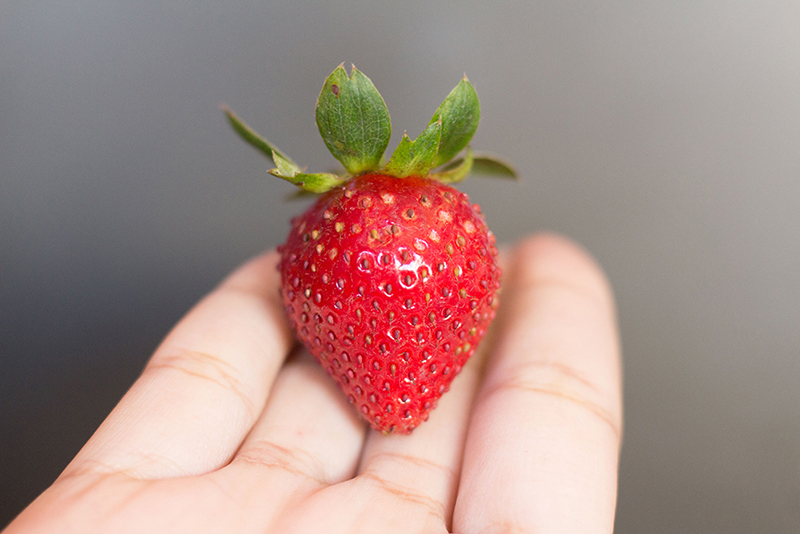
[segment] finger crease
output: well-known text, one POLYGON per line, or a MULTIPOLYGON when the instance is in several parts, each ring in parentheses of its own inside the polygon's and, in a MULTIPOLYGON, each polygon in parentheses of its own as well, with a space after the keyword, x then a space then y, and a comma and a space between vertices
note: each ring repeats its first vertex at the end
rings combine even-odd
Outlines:
POLYGON ((97 476, 104 477, 118 475, 133 480, 146 480, 144 477, 135 475, 135 469, 131 467, 121 468, 123 467, 116 467, 99 459, 86 459, 78 467, 62 474, 58 479, 79 478, 89 476, 97 476))
POLYGON ((370 470, 377 470, 377 468, 372 462, 378 463, 381 461, 392 461, 401 464, 409 464, 415 467, 428 469, 434 471, 442 472, 451 478, 455 478, 456 474, 455 470, 435 462, 414 456, 406 455, 398 453, 387 452, 373 454, 369 461, 370 470))
POLYGON ((429 514, 442 521, 445 521, 445 513, 444 504, 426 495, 413 491, 406 487, 391 483, 386 479, 379 476, 369 469, 358 476, 359 479, 366 479, 372 482, 378 489, 403 502, 426 509, 429 514))
POLYGON ((236 456, 236 461, 242 461, 246 463, 270 469, 276 469, 300 476, 314 481, 322 485, 329 485, 324 469, 313 456, 303 451, 293 450, 265 440, 260 440, 249 444, 236 456))
POLYGON ((108 466, 98 461, 92 461, 92 463, 81 467, 81 468, 61 476, 56 482, 56 484, 67 479, 77 479, 70 482, 70 488, 77 487, 68 493, 67 498, 75 502, 79 502, 92 492, 96 491, 104 484, 118 484, 121 480, 132 482, 146 482, 136 478, 125 472, 113 470, 108 466), (90 467, 93 463, 99 468, 93 469, 90 467))
MULTIPOLYGON (((576 381, 597 393, 602 393, 602 389, 593 381, 587 378, 585 374, 574 367, 557 361, 549 360, 528 360, 503 370, 503 374, 513 377, 530 376, 534 374, 541 374, 549 372, 556 375, 556 379, 560 378, 576 381)), ((555 350, 552 352, 559 352, 555 350)))
POLYGON ((208 353, 186 349, 177 349, 178 353, 167 355, 160 355, 147 367, 146 371, 152 371, 160 369, 167 369, 174 370, 192 377, 212 382, 233 393, 238 397, 244 406, 251 420, 256 418, 257 412, 252 400, 244 391, 242 384, 228 369, 234 369, 229 363, 218 357, 208 353), (197 366, 201 367, 198 371, 192 368, 197 366))
POLYGON ((499 393, 505 393, 514 391, 545 395, 554 398, 566 401, 582 408, 593 414, 608 425, 618 440, 621 438, 621 426, 608 410, 595 401, 590 400, 583 396, 570 391, 566 388, 545 384, 534 384, 510 380, 512 381, 503 382, 492 387, 483 395, 483 400, 499 393))

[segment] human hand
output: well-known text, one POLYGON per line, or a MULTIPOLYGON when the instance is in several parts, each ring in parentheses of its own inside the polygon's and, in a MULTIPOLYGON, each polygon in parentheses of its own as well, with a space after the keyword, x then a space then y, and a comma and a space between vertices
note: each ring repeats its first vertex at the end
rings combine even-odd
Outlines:
POLYGON ((488 534, 534 532, 610 533, 613 529, 618 453, 621 435, 621 376, 613 297, 604 276, 584 252, 558 237, 541 236, 526 240, 503 256, 504 284, 498 316, 483 343, 426 422, 409 435, 384 435, 367 429, 324 371, 302 350, 286 359, 293 345, 277 292, 276 253, 265 254, 236 271, 182 319, 159 347, 138 380, 59 478, 8 527, 6 534, 41 532, 134 532, 416 533, 488 534))

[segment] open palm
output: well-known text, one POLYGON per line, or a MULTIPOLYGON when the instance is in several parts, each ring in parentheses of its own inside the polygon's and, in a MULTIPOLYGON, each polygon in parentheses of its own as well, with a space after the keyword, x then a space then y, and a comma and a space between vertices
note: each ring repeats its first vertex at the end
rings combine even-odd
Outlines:
POLYGON ((293 351, 293 340, 282 316, 275 253, 264 254, 236 271, 179 323, 154 354, 145 371, 62 475, 8 527, 7 534, 28 532, 313 533, 435 533, 484 534, 536 532, 610 533, 613 528, 621 421, 620 361, 612 294, 601 272, 582 250, 555 236, 538 236, 523 242, 503 256, 505 277, 498 318, 477 353, 464 368, 429 419, 409 436, 383 435, 367 428, 324 372, 304 351, 293 351))

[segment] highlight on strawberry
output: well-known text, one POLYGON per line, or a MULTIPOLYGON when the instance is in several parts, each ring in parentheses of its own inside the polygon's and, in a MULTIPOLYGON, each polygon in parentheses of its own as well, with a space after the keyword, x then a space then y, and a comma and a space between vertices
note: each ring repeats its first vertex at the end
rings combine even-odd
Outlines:
POLYGON ((293 219, 286 241, 280 248, 281 293, 287 316, 297 336, 338 385, 363 418, 377 431, 409 433, 425 420, 479 344, 495 315, 501 272, 497 265, 495 241, 477 204, 470 204, 468 197, 450 186, 472 174, 516 178, 515 170, 496 157, 474 153, 469 145, 479 123, 480 109, 477 94, 465 75, 438 108, 425 129, 412 141, 406 133, 388 160, 383 157, 391 137, 391 120, 385 102, 369 78, 353 66, 349 77, 342 63, 325 80, 316 105, 316 122, 326 146, 345 169, 340 173, 309 173, 252 129, 227 108, 223 108, 234 131, 274 163, 269 173, 320 197, 305 213, 293 219))

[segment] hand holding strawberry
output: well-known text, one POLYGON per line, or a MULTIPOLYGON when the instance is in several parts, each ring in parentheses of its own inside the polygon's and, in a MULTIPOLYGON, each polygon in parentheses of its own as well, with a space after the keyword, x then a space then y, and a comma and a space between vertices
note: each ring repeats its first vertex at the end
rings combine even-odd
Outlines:
MULTIPOLYGON (((620 364, 613 299, 602 273, 584 251, 560 238, 544 236, 526 240, 507 252, 504 301, 492 330, 426 424, 407 437, 368 431, 323 369, 305 352, 289 357, 294 339, 284 320, 287 304, 299 328, 308 324, 311 347, 328 342, 330 330, 344 346, 316 353, 344 388, 362 384, 372 361, 395 366, 396 378, 416 360, 388 347, 395 342, 392 328, 407 301, 379 296, 414 295, 418 287, 436 287, 453 316, 437 308, 435 322, 420 313, 417 332, 434 339, 442 320, 441 350, 446 336, 462 353, 439 351, 457 358, 472 350, 469 330, 454 326, 455 309, 472 301, 459 294, 464 289, 482 313, 469 328, 483 326, 493 288, 480 282, 498 274, 491 251, 472 270, 481 274, 475 283, 464 283, 471 255, 459 248, 458 238, 469 220, 491 248, 480 218, 472 219, 461 195, 422 178, 400 179, 365 172, 346 185, 338 184, 297 222, 281 256, 272 251, 240 268, 187 314, 157 349, 144 372, 61 476, 8 527, 4 534, 50 532, 289 533, 440 533, 550 532, 611 533, 613 528, 621 418, 620 364), (432 206, 415 209, 415 217, 440 234, 449 268, 461 267, 463 273, 422 282, 421 263, 439 264, 418 252, 406 231, 393 233, 391 224, 408 211, 388 209, 386 222, 374 225, 379 237, 397 248, 388 252, 379 245, 368 270, 359 269, 355 254, 346 270, 335 263, 344 253, 335 224, 345 217, 366 218, 372 211, 350 200, 365 197, 381 203, 386 180, 394 180, 421 195, 429 187, 442 194, 424 193, 432 206), (342 318, 360 309, 366 326, 346 349, 342 340, 351 334, 342 318), (301 254, 318 262, 316 277, 308 277, 295 289, 285 272, 306 271, 301 254), (333 229, 313 237, 314 225, 296 233, 304 219, 333 222, 333 229), (361 353, 366 364, 348 384, 339 376, 361 353), (359 279, 379 275, 367 298, 359 294, 359 279), (404 249, 421 256, 419 268, 405 268, 404 249), (434 222, 443 208, 454 224, 440 227, 434 222), (333 324, 323 313, 326 303, 332 304, 333 324), (346 196, 356 186, 362 196, 346 196), (381 310, 368 311, 373 299, 381 310), (347 362, 338 351, 350 349, 347 362)), ((388 391, 377 384, 375 404, 368 404, 368 421, 383 424, 400 412, 403 385, 390 380, 388 391), (378 411, 392 401, 392 411, 378 411)), ((422 365, 437 363, 436 371, 410 385, 441 385, 456 372, 455 362, 446 376, 434 355, 422 365)), ((404 325, 397 345, 426 349, 404 325)), ((270 148, 276 160, 276 173, 295 179, 298 174, 270 148)), ((354 246, 375 240, 366 226, 353 234, 354 246)), ((408 431, 409 421, 401 416, 395 429, 408 431)))

